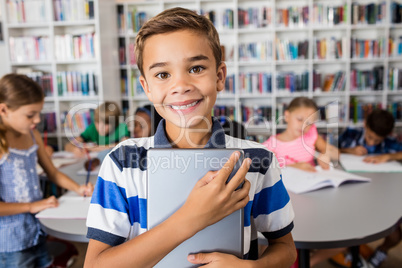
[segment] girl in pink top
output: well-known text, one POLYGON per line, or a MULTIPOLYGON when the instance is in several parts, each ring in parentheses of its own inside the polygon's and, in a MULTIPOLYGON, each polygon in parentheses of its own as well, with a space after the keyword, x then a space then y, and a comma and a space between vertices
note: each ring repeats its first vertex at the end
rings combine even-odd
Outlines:
POLYGON ((309 171, 315 171, 315 167, 314 158, 317 158, 319 164, 324 170, 329 168, 330 159, 338 159, 338 150, 335 146, 330 145, 318 134, 316 126, 314 124, 317 118, 318 108, 314 101, 305 97, 299 97, 292 100, 285 112, 284 117, 287 127, 285 131, 277 135, 271 137, 263 143, 268 149, 275 153, 281 167, 290 166, 309 171))

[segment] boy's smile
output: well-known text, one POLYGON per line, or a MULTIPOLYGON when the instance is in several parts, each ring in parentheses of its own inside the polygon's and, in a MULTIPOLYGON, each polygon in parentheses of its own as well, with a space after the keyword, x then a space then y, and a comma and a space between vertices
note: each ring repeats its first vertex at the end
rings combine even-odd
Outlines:
POLYGON ((153 35, 146 40, 143 55, 143 61, 144 77, 140 77, 140 81, 147 96, 153 102, 156 109, 161 116, 166 119, 166 129, 175 129, 174 131, 180 132, 182 128, 206 129, 211 120, 211 112, 216 100, 218 92, 224 89, 224 85, 226 76, 226 67, 224 63, 220 64, 217 70, 216 63, 211 46, 206 38, 198 33, 190 30, 182 30, 169 33, 153 35))

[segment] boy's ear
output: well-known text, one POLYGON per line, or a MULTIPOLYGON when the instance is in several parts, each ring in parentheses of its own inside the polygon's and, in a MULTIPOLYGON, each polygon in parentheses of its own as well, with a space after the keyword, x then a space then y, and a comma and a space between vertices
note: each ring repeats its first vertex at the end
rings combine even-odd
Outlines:
POLYGON ((152 94, 150 92, 148 84, 144 76, 141 75, 139 78, 140 83, 146 95, 151 102, 152 102, 152 94))
POLYGON ((0 103, 0 115, 2 116, 6 116, 7 114, 9 109, 8 108, 6 104, 4 103, 0 103))
POLYGON ((227 73, 227 68, 225 63, 223 61, 219 66, 217 72, 217 90, 218 92, 224 90, 225 88, 225 84, 227 73))

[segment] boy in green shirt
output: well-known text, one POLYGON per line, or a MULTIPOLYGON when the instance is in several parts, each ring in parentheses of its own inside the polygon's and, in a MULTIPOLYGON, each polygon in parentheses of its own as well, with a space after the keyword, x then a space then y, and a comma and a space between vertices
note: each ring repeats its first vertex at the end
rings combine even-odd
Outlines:
POLYGON ((115 102, 105 102, 95 109, 94 116, 94 122, 84 130, 79 137, 75 138, 76 143, 93 143, 98 146, 78 146, 72 143, 66 144, 65 149, 66 151, 73 152, 76 156, 81 157, 85 156, 85 152, 82 148, 86 148, 90 151, 98 152, 111 149, 118 143, 130 137, 127 125, 124 123, 116 124, 119 122, 120 110, 118 106, 115 102))

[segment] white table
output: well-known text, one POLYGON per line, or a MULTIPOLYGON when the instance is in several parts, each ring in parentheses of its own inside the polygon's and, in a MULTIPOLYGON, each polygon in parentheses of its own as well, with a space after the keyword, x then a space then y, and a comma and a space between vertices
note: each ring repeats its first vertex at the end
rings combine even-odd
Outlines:
MULTIPOLYGON (((87 231, 86 220, 78 219, 43 219, 43 218, 39 220, 45 232, 57 238, 71 241, 80 242, 86 242, 90 241, 86 238, 87 231)), ((81 176, 77 175, 77 171, 81 170, 84 166, 84 160, 77 161, 77 163, 60 168, 61 171, 80 184, 84 184, 87 176, 81 176)), ((97 179, 97 175, 90 175, 90 181, 95 185, 97 179)))

